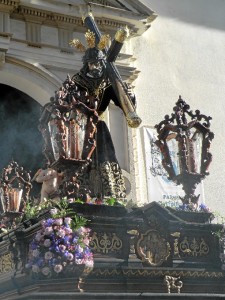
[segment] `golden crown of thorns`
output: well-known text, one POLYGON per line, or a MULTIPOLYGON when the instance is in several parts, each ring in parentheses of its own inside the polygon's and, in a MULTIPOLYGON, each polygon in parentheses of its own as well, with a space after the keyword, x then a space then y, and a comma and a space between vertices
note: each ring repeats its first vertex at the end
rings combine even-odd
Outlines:
MULTIPOLYGON (((96 47, 100 50, 103 50, 104 48, 109 46, 111 39, 108 33, 101 36, 99 43, 96 46, 96 42, 95 33, 89 30, 85 33, 85 37, 88 47, 88 48, 92 48, 96 47)), ((82 52, 84 52, 88 49, 77 39, 74 39, 70 41, 69 44, 77 49, 82 52)))

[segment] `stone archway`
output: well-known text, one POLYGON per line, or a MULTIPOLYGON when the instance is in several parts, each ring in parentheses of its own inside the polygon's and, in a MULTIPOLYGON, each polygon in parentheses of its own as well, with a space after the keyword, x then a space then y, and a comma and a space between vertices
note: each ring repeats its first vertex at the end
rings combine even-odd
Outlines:
MULTIPOLYGON (((19 90, 7 85, 0 84, 0 89, 1 93, 0 98, 0 118, 1 122, 0 137, 0 171, 13 159, 26 169, 27 171, 31 171, 31 176, 41 167, 44 159, 42 152, 42 136, 38 129, 38 124, 40 115, 41 105, 32 98, 19 90)), ((35 195, 35 188, 34 193, 35 195)))

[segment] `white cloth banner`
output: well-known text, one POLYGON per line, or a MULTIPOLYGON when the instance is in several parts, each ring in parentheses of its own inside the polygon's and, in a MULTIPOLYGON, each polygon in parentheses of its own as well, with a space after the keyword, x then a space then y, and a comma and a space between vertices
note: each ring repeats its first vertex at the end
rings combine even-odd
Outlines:
MULTIPOLYGON (((161 152, 158 147, 154 144, 157 135, 156 130, 146 127, 144 127, 144 142, 145 154, 146 168, 147 180, 148 196, 149 202, 155 201, 172 202, 176 205, 181 203, 180 197, 184 197, 184 192, 181 185, 177 185, 172 181, 168 179, 168 175, 166 171, 163 167, 161 162, 162 158, 161 152)), ((199 203, 204 203, 204 194, 203 183, 201 182, 197 187, 195 191, 195 195, 200 194, 199 203)), ((177 152, 175 144, 174 145, 174 150, 170 155, 177 152)), ((177 165, 174 165, 176 170, 177 165)))

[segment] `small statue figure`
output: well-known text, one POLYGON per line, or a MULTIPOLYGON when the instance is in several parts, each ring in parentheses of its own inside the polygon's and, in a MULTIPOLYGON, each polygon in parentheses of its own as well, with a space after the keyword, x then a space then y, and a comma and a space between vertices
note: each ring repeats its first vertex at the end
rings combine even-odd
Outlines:
POLYGON ((39 183, 42 183, 41 194, 41 203, 40 201, 41 205, 49 199, 59 200, 59 187, 63 177, 63 173, 59 173, 55 170, 51 168, 46 168, 48 169, 39 169, 34 176, 32 180, 34 180, 39 183))

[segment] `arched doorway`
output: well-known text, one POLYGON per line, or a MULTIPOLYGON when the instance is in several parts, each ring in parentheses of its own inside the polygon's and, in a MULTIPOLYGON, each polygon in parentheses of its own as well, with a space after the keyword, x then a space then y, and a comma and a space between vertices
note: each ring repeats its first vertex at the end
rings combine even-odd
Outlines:
MULTIPOLYGON (((41 105, 28 95, 8 85, 0 84, 0 118, 1 122, 0 133, 0 172, 12 159, 22 166, 28 171, 31 171, 31 176, 42 166, 44 159, 42 152, 42 136, 38 129, 38 125, 41 109, 41 105)), ((36 190, 34 189, 34 195, 36 190)))

